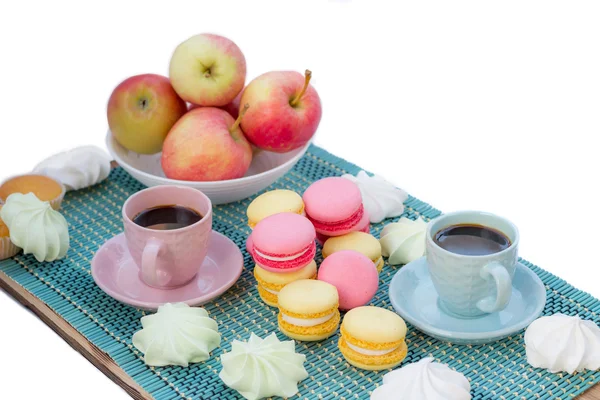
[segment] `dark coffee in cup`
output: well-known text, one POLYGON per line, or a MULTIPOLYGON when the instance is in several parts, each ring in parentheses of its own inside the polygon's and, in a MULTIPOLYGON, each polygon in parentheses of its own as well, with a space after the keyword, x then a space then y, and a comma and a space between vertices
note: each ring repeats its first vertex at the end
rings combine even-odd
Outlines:
POLYGON ((440 247, 450 252, 462 255, 473 256, 490 255, 504 250, 511 246, 511 240, 503 233, 495 229, 481 225, 471 224, 459 224, 446 227, 438 231, 434 237, 434 242, 440 247))
POLYGON ((193 209, 177 205, 161 205, 144 210, 137 214, 133 219, 134 223, 145 228, 156 230, 170 230, 179 229, 194 224, 202 219, 202 215, 193 209))
POLYGON ((439 297, 439 305, 445 312, 462 317, 471 318, 503 310, 508 304, 512 295, 512 282, 518 262, 519 233, 515 225, 506 219, 490 213, 478 211, 459 211, 441 215, 428 223, 426 235, 426 259, 430 275, 439 297))

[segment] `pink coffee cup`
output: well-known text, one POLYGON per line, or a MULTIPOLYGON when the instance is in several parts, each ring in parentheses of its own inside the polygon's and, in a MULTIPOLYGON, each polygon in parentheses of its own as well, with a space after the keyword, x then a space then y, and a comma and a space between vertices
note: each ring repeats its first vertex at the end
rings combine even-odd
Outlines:
POLYGON ((152 287, 167 289, 181 286, 189 282, 199 271, 208 250, 209 239, 212 229, 212 205, 210 199, 204 194, 198 190, 180 186, 163 185, 145 189, 130 196, 123 205, 122 212, 126 240, 130 254, 140 270, 140 275, 143 282, 152 287), (136 224, 133 220, 139 213, 147 209, 164 205, 177 205, 193 209, 203 216, 201 220, 193 224, 182 228, 170 230, 158 230, 146 228, 136 224))

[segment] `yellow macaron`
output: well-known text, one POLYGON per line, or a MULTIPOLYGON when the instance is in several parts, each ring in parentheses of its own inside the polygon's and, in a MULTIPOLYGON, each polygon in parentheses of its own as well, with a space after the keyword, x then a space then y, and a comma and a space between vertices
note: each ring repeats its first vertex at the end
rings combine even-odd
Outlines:
POLYGON ((317 266, 315 261, 313 260, 305 267, 292 272, 283 272, 275 273, 266 270, 255 264, 254 275, 257 281, 258 292, 262 300, 269 306, 278 307, 278 294, 283 287, 292 282, 302 279, 316 279, 317 275, 317 266))
POLYGON ((284 212, 290 212, 305 216, 304 209, 304 204, 301 196, 294 191, 282 189, 269 191, 264 193, 253 200, 247 208, 248 225, 253 229, 257 223, 269 216, 284 212))
POLYGON ((401 363, 407 355, 407 346, 405 340, 407 328, 403 319, 395 313, 383 308, 371 306, 356 307, 345 314, 340 330, 341 335, 338 344, 339 349, 346 360, 355 367, 366 370, 380 370, 393 368, 401 363))
POLYGON ((344 235, 330 238, 324 243, 322 250, 322 256, 325 258, 336 252, 344 250, 353 250, 361 253, 373 261, 379 273, 382 270, 384 263, 382 256, 380 242, 373 236, 367 233, 361 232, 352 232, 344 235))
POLYGON ((305 279, 292 282, 281 289, 278 296, 279 313, 278 318, 278 325, 281 332, 290 338, 302 341, 317 341, 325 339, 337 331, 340 319, 340 314, 338 309, 339 301, 337 289, 333 285, 322 281, 305 279))

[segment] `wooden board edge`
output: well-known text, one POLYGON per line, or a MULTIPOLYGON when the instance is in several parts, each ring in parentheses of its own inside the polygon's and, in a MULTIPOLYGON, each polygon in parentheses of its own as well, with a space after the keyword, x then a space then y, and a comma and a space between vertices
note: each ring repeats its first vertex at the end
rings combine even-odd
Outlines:
MULTIPOLYGON (((24 306, 29 309, 53 330, 75 350, 81 354, 105 375, 123 389, 135 400, 153 400, 152 396, 142 388, 128 375, 105 353, 91 343, 68 323, 45 304, 0 270, 0 288, 6 292, 24 306)), ((600 400, 600 384, 596 384, 577 398, 577 400, 600 400)))
POLYGON ((140 386, 104 352, 90 342, 66 321, 39 299, 30 293, 15 281, 4 273, 0 271, 0 288, 7 293, 25 307, 29 309, 64 340, 75 350, 82 355, 98 369, 110 379, 118 385, 129 395, 136 400, 151 400, 154 398, 140 386))
POLYGON ((600 383, 594 385, 589 389, 584 392, 584 393, 577 397, 577 400, 600 400, 600 383))

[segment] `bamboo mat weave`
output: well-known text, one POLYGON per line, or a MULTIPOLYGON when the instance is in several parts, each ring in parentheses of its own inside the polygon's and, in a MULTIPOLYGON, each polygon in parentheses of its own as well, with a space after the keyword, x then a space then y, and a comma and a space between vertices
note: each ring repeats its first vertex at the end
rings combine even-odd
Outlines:
MULTIPOLYGON (((90 273, 90 262, 95 252, 106 240, 123 231, 120 212, 123 202, 131 195, 145 187, 118 167, 105 182, 96 186, 67 194, 61 210, 69 223, 71 247, 66 258, 50 263, 39 263, 30 255, 22 255, 0 262, 0 270, 33 296, 40 300, 109 357, 145 391, 157 400, 180 399, 240 399, 240 395, 223 384, 217 376, 221 369, 219 355, 230 350, 232 340, 247 340, 251 331, 262 337, 276 331, 280 339, 287 339, 277 331, 277 310, 260 301, 252 273, 253 263, 245 248, 245 241, 250 230, 246 224, 245 210, 253 198, 214 208, 214 229, 228 236, 243 250, 245 267, 239 281, 221 297, 205 306, 210 315, 217 320, 222 338, 221 347, 214 351, 210 360, 187 367, 148 367, 143 363, 142 356, 131 344, 132 334, 141 328, 139 320, 146 312, 122 304, 105 295, 95 284, 90 273)), ((478 346, 458 346, 436 340, 409 326, 407 340, 409 351, 405 363, 431 356, 464 374, 471 381, 473 399, 571 399, 588 389, 600 380, 600 371, 574 374, 552 374, 530 367, 526 362, 522 333, 491 344, 478 346)), ((309 377, 299 383, 298 399, 368 399, 371 391, 381 384, 381 378, 386 371, 374 372, 358 370, 346 363, 337 349, 337 334, 321 343, 296 343, 296 351, 306 355, 309 377)), ((540 276, 547 288, 547 302, 543 315, 560 312, 600 322, 600 301, 527 261, 521 261, 540 276)), ((336 157, 313 145, 293 170, 268 189, 285 188, 301 193, 313 182, 321 178, 346 173, 356 174, 360 168, 336 157)), ((380 276, 379 289, 371 304, 393 310, 387 296, 389 284, 397 268, 386 264, 380 276)), ((427 221, 441 213, 413 196, 406 203, 405 216, 413 219, 421 215, 427 221)), ((372 224, 371 233, 378 237, 382 227, 393 219, 380 224, 372 224)))

